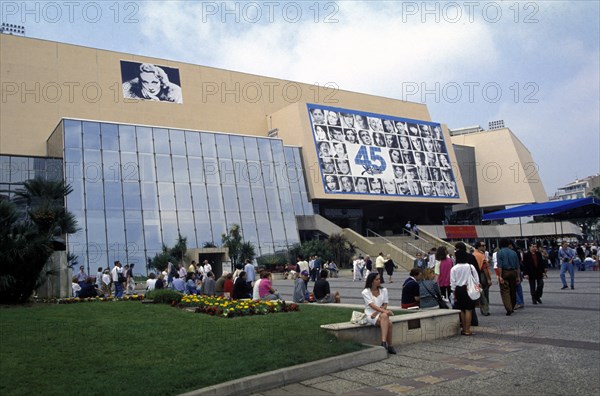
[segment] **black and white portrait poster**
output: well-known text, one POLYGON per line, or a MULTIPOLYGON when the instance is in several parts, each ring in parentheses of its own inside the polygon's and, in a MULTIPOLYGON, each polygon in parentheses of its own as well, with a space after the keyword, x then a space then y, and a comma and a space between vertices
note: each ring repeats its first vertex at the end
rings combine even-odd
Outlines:
POLYGON ((146 63, 133 62, 121 60, 121 70, 123 94, 124 98, 179 103, 183 103, 182 93, 179 70, 174 68, 146 63))
POLYGON ((450 164, 446 143, 439 123, 415 120, 318 105, 307 104, 325 192, 333 194, 358 194, 404 196, 435 198, 459 198, 454 172, 450 164))

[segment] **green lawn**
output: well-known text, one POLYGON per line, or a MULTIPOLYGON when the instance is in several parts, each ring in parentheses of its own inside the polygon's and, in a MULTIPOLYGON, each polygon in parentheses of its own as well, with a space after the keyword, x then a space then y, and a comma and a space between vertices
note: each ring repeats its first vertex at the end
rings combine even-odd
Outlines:
POLYGON ((318 327, 322 324, 349 321, 352 309, 302 305, 300 312, 285 313, 228 319, 187 312, 164 305, 142 304, 138 302, 100 302, 65 305, 36 304, 29 307, 0 307, 0 372, 2 376, 0 395, 73 395, 77 394, 96 395, 172 395, 242 377, 340 354, 352 352, 363 348, 357 344, 338 341, 318 327))

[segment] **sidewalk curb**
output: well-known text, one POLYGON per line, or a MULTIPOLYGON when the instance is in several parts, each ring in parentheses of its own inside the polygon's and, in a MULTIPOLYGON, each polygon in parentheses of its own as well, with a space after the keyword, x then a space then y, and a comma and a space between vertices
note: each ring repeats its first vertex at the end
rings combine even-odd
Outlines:
POLYGON ((376 362, 388 358, 387 352, 384 348, 371 346, 368 348, 360 351, 284 368, 261 374, 250 376, 203 388, 179 395, 181 396, 236 395, 248 395, 252 393, 264 391, 303 381, 309 379, 363 365, 376 362))

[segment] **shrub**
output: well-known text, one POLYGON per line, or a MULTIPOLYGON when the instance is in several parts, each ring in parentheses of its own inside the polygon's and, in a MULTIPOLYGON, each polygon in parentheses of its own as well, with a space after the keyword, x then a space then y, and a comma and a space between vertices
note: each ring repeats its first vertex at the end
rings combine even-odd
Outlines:
POLYGON ((146 294, 146 298, 152 300, 156 303, 174 304, 178 304, 181 300, 183 296, 183 294, 177 291, 169 289, 161 289, 159 290, 154 290, 146 294))

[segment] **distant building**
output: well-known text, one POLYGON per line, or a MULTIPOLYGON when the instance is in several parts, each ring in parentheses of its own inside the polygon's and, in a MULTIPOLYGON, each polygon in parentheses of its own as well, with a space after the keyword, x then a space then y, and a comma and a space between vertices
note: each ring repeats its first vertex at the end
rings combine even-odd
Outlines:
POLYGON ((600 186, 600 173, 595 175, 589 176, 582 179, 578 179, 563 186, 558 188, 553 197, 549 197, 551 201, 562 200, 567 200, 574 199, 583 198, 587 197, 590 192, 595 188, 600 186))

